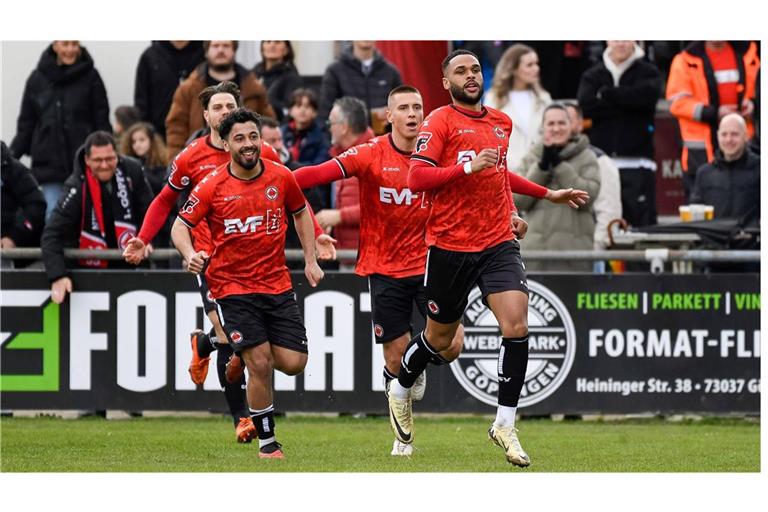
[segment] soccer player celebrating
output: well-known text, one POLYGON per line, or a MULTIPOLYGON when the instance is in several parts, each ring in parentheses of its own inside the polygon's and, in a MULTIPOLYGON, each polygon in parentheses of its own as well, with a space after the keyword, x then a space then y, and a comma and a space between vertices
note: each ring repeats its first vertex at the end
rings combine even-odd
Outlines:
MULTIPOLYGON (((519 466, 529 466, 530 459, 519 443, 515 426, 516 409, 528 362, 527 293, 526 277, 514 231, 525 231, 525 225, 515 212, 510 190, 510 174, 506 168, 506 155, 512 123, 508 116, 481 104, 483 85, 481 69, 477 56, 465 50, 456 50, 443 60, 443 86, 451 94, 452 104, 436 109, 422 123, 410 161, 408 187, 412 193, 429 194, 430 212, 426 224, 427 261, 425 278, 428 319, 425 330, 414 337, 406 347, 397 379, 391 383, 388 397, 391 423, 396 436, 403 443, 413 442, 412 400, 409 390, 433 356, 450 347, 460 323, 471 288, 477 284, 500 325, 502 336, 498 365, 499 391, 497 417, 489 431, 490 439, 504 449, 507 461, 519 466)), ((563 201, 575 206, 586 202, 586 192, 570 191, 563 201)))
MULTIPOLYGON (((210 129, 210 133, 191 142, 172 162, 167 184, 150 205, 141 228, 137 236, 129 240, 123 254, 126 261, 138 265, 151 251, 150 242, 162 227, 181 194, 196 186, 209 172, 230 160, 230 153, 225 150, 219 131, 220 122, 240 105, 240 91, 236 84, 227 81, 205 88, 199 95, 205 120, 210 129)), ((192 358, 189 370, 192 381, 201 386, 207 377, 210 353, 218 348, 217 371, 229 410, 234 422, 238 442, 249 442, 255 432, 246 405, 244 376, 240 372, 235 379, 226 379, 226 366, 233 353, 227 344, 205 276, 201 273, 197 278, 205 312, 214 327, 208 335, 197 329, 191 334, 192 358)), ((199 250, 211 251, 210 232, 206 222, 201 222, 193 232, 194 246, 199 250)), ((262 144, 261 156, 279 163, 281 159, 270 145, 262 144)), ((317 242, 327 248, 328 240, 324 234, 317 242)))
MULTIPOLYGON (((424 241, 424 231, 429 213, 428 205, 421 194, 412 192, 407 186, 409 159, 416 145, 419 126, 424 119, 423 102, 419 91, 414 87, 403 85, 393 89, 388 95, 387 120, 392 126, 392 132, 352 148, 338 157, 322 164, 299 169, 293 173, 302 189, 353 176, 360 181, 360 245, 355 273, 368 278, 371 297, 373 330, 376 342, 382 345, 385 362, 383 373, 387 389, 400 370, 402 358, 412 334, 411 315, 413 303, 424 317, 427 309, 424 281, 427 247, 424 241)), ((577 200, 581 193, 568 190, 551 191, 516 175, 510 175, 514 191, 558 202, 577 200)), ((463 331, 458 324, 450 344, 431 356, 430 361, 436 364, 443 364, 456 358, 462 349, 463 331)), ((396 438, 391 455, 411 455, 412 443, 396 438)), ((411 400, 420 400, 424 393, 424 371, 416 379, 410 394, 411 400)))
POLYGON ((307 361, 307 337, 285 262, 286 214, 292 214, 305 257, 305 276, 313 288, 324 277, 315 257, 313 224, 305 199, 290 170, 261 157, 260 117, 247 109, 236 109, 220 123, 219 132, 231 159, 204 178, 192 191, 172 228, 172 240, 187 262, 189 271, 198 274, 205 273, 216 302, 222 326, 233 349, 244 360, 248 373, 247 396, 252 421, 258 433, 261 458, 283 458, 282 446, 275 439, 272 391, 272 370, 277 369, 289 375, 295 375, 303 371, 307 361), (210 228, 212 253, 193 247, 190 231, 204 219, 210 228))

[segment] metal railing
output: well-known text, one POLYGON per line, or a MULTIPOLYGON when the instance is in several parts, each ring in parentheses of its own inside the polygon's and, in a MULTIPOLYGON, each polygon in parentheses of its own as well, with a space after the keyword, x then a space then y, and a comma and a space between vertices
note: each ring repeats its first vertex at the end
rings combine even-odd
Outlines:
MULTIPOLYGON (((760 261, 760 250, 676 250, 660 248, 640 250, 572 250, 568 251, 524 250, 522 254, 524 261, 591 261, 620 260, 632 262, 649 262, 651 272, 656 273, 663 272, 665 262, 700 262, 707 263, 718 262, 752 263, 760 261)), ((71 259, 84 259, 95 258, 107 260, 122 260, 122 251, 115 249, 104 250, 64 249, 65 257, 71 259)), ((42 255, 40 248, 17 248, 0 250, 0 258, 16 260, 40 259, 42 255)), ((152 260, 166 260, 179 257, 179 253, 174 249, 155 249, 148 259, 152 260)), ((301 261, 304 253, 299 249, 286 249, 286 258, 290 261, 301 261)), ((357 254, 357 250, 337 250, 337 259, 354 260, 357 254)))

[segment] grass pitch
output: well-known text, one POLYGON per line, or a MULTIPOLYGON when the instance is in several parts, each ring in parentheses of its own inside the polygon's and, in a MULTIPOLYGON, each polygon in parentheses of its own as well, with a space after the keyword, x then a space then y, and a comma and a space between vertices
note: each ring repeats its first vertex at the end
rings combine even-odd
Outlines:
POLYGON ((236 444, 232 424, 224 418, 135 418, 127 420, 32 418, 1 418, 0 423, 0 470, 4 472, 510 472, 760 472, 760 423, 734 419, 708 419, 696 422, 671 423, 659 420, 637 420, 617 422, 522 420, 518 422, 521 442, 531 457, 532 465, 524 470, 506 463, 502 451, 486 439, 491 417, 429 418, 416 416, 415 421, 415 452, 411 458, 389 456, 393 438, 387 418, 359 418, 277 417, 276 431, 286 454, 286 460, 260 460, 257 456, 257 442, 247 445, 236 444))

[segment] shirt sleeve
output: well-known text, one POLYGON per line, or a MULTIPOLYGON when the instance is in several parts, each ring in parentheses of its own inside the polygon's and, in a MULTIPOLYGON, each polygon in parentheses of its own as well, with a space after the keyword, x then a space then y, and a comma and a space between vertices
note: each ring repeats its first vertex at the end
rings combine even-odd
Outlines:
POLYGON ((176 191, 180 192, 186 189, 190 182, 187 159, 187 148, 191 147, 191 145, 186 148, 174 158, 170 165, 168 180, 168 185, 176 191))
POLYGON ((295 215, 299 213, 307 207, 307 202, 295 178, 292 173, 288 172, 285 179, 285 204, 286 208, 291 214, 295 215))
POLYGON ((305 189, 326 184, 345 178, 344 169, 337 159, 334 158, 318 165, 301 167, 292 173, 301 189, 305 189))
POLYGON ((351 148, 335 158, 341 168, 345 178, 358 176, 367 171, 372 160, 373 156, 373 143, 365 143, 351 148))
POLYGON ((186 225, 193 229, 200 221, 206 217, 209 212, 215 186, 214 180, 210 180, 206 183, 200 183, 193 189, 186 201, 178 213, 178 218, 186 225))
POLYGON ((446 125, 446 121, 441 117, 429 116, 422 125, 416 140, 416 148, 410 159, 410 164, 408 178, 408 187, 415 192, 433 189, 441 186, 448 182, 465 175, 462 164, 455 164, 444 167, 438 167, 444 148, 446 147, 449 131, 446 125))

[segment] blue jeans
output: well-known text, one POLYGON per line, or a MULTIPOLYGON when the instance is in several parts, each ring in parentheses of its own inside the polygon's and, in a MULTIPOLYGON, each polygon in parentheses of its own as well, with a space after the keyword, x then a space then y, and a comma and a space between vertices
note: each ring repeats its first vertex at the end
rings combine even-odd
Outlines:
POLYGON ((47 204, 46 211, 46 220, 48 219, 63 193, 63 183, 51 182, 42 184, 41 186, 47 204))

